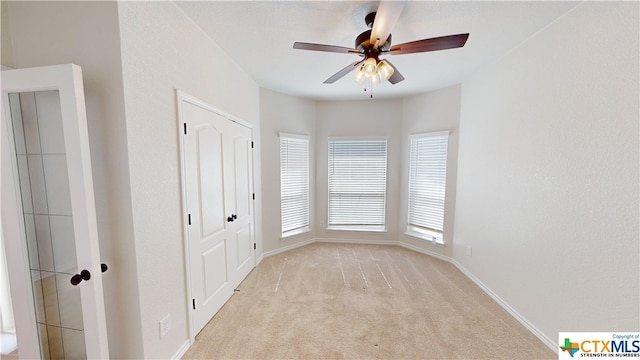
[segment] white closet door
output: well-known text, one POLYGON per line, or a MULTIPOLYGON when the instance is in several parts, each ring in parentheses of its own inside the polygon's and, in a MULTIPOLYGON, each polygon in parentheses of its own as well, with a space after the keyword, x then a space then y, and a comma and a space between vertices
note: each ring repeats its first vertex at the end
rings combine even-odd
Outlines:
POLYGON ((233 271, 234 281, 234 287, 238 286, 241 282, 255 266, 254 233, 252 167, 253 162, 252 153, 252 138, 251 129, 234 122, 230 122, 228 138, 232 145, 233 156, 224 160, 232 162, 233 169, 230 189, 234 189, 233 200, 234 220, 230 227, 232 232, 231 237, 233 244, 232 248, 234 252, 232 262, 235 267, 233 271))
POLYGON ((184 161, 186 176, 186 202, 189 221, 188 228, 188 240, 191 290, 192 294, 193 325, 195 334, 199 332, 232 295, 234 286, 231 280, 232 265, 229 261, 233 253, 228 228, 231 223, 231 208, 233 204, 228 194, 233 192, 228 186, 229 164, 224 158, 231 155, 230 147, 225 139, 228 122, 226 118, 199 106, 185 102, 182 107, 183 117, 186 121, 188 131, 184 136, 184 161))
POLYGON ((228 118, 215 109, 193 98, 179 94, 182 134, 183 190, 186 226, 187 271, 189 275, 189 286, 191 314, 191 340, 202 329, 233 294, 235 288, 255 266, 252 155, 252 130, 228 118))

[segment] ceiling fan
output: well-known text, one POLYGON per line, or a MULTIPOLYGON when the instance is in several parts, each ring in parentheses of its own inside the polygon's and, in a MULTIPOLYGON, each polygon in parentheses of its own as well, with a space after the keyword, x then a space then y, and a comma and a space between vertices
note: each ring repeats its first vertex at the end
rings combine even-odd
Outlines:
POLYGON ((324 81, 325 84, 331 84, 359 67, 356 78, 359 82, 365 80, 371 86, 384 79, 388 80, 391 84, 397 84, 405 79, 401 73, 386 59, 380 59, 380 55, 395 55, 425 52, 456 48, 464 46, 469 35, 468 33, 424 39, 391 46, 391 32, 404 7, 404 1, 382 1, 377 11, 367 14, 364 21, 370 29, 357 36, 355 40, 355 48, 302 42, 294 42, 293 49, 353 54, 359 55, 362 59, 351 64, 342 69, 324 81))

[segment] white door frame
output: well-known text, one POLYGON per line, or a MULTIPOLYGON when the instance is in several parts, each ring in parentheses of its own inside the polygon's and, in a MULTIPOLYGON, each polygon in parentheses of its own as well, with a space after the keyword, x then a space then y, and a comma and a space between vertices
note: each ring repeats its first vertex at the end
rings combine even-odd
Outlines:
POLYGON ((13 138, 9 133, 11 120, 8 102, 8 93, 57 90, 59 94, 71 195, 76 241, 77 267, 91 271, 92 279, 80 285, 87 358, 109 358, 103 295, 97 225, 83 84, 81 67, 71 64, 42 67, 2 71, 0 75, 2 82, 2 133, 0 147, 2 154, 2 172, 0 188, 2 195, 2 222, 12 298, 20 358, 40 358, 40 353, 26 243, 22 213, 22 204, 18 200, 20 192, 14 152, 13 138), (80 240, 77 235, 84 236, 80 240))
MULTIPOLYGON (((183 102, 189 103, 218 114, 232 121, 251 129, 252 139, 254 128, 252 124, 237 118, 208 104, 207 103, 180 90, 176 90, 178 116, 177 118, 178 122, 180 158, 181 184, 182 212, 184 253, 186 281, 186 302, 190 308, 192 305, 192 300, 191 265, 190 252, 187 205, 186 172, 184 157, 185 155, 185 147, 183 134, 185 130, 186 119, 183 118, 183 102)), ((188 326, 189 340, 191 345, 195 341, 195 337, 193 311, 188 310, 188 326)), ((254 225, 255 227, 255 201, 252 208, 253 212, 254 225)), ((256 262, 256 250, 254 249, 253 255, 255 268, 256 262)), ((252 177, 250 180, 254 187, 253 168, 252 171, 252 177)), ((255 232, 252 240, 255 244, 255 232)))

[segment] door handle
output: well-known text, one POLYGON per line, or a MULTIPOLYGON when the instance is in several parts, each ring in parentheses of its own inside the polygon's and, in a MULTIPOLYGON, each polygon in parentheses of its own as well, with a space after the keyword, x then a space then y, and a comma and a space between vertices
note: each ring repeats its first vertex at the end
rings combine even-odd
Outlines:
MULTIPOLYGON (((73 275, 70 281, 72 285, 76 286, 84 280, 84 281, 88 281, 91 277, 91 273, 87 270, 85 269, 80 272, 80 274, 77 274, 73 275)), ((107 271, 108 270, 108 266, 102 262, 101 267, 101 272, 103 273, 107 271)))
POLYGON ((233 214, 231 215, 234 220, 237 219, 237 215, 235 214, 233 214))
POLYGON ((80 272, 80 274, 77 274, 73 275, 70 281, 72 285, 76 286, 84 280, 84 281, 88 281, 91 277, 91 273, 87 270, 85 269, 80 272))
POLYGON ((234 220, 234 218, 232 214, 231 216, 227 217, 227 222, 233 222, 234 220))

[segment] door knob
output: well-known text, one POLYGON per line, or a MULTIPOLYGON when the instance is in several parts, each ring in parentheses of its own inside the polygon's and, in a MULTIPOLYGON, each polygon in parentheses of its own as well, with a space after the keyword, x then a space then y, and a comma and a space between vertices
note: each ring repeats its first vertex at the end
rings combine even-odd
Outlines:
POLYGON ((103 273, 107 271, 108 270, 108 266, 106 264, 102 263, 101 266, 101 272, 103 273))
POLYGON ((234 220, 234 218, 232 214, 231 217, 230 215, 227 219, 227 222, 233 222, 234 220))
POLYGON ((237 215, 235 214, 233 214, 231 215, 234 220, 237 219, 237 215))
POLYGON ((91 278, 91 273, 87 270, 85 269, 80 272, 80 274, 77 274, 73 275, 70 281, 72 285, 76 286, 81 282, 84 280, 87 281, 91 278))

